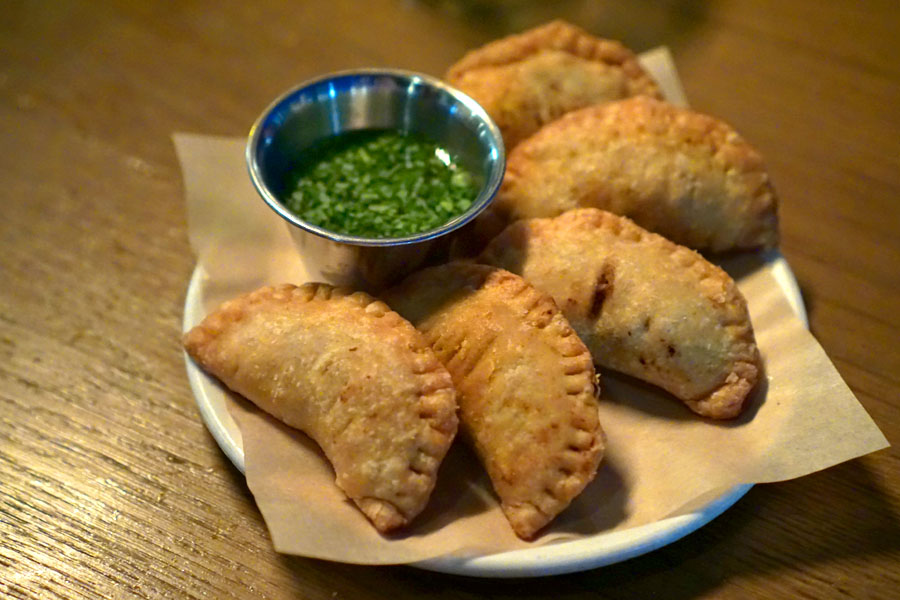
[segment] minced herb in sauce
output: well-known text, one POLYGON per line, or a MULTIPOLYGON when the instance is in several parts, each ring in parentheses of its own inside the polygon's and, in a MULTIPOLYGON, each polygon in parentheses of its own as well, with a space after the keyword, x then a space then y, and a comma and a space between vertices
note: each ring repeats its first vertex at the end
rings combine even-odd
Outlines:
POLYGON ((479 192, 472 176, 454 162, 453 158, 441 147, 418 134, 407 134, 394 130, 362 130, 342 134, 325 140, 309 152, 314 158, 301 164, 290 179, 285 205, 305 221, 337 233, 372 238, 388 238, 409 236, 436 228, 469 209, 479 192))

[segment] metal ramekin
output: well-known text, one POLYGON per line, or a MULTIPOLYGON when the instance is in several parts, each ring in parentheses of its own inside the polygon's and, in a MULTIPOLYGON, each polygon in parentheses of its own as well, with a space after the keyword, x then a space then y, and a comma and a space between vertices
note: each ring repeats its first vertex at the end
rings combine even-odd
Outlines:
POLYGON ((423 264, 436 250, 436 243, 474 218, 490 204, 499 188, 505 168, 505 150, 499 130, 481 106, 465 94, 430 76, 394 69, 363 69, 329 74, 306 82, 280 96, 263 112, 251 129, 246 150, 246 158, 252 182, 265 202, 286 221, 309 275, 317 280, 374 291, 397 281, 423 264), (475 178, 481 189, 475 201, 466 212, 432 230, 403 238, 365 238, 337 233, 304 221, 283 205, 281 199, 291 192, 287 189, 289 174, 313 144, 336 134, 358 129, 392 129, 423 134, 451 153, 475 178))

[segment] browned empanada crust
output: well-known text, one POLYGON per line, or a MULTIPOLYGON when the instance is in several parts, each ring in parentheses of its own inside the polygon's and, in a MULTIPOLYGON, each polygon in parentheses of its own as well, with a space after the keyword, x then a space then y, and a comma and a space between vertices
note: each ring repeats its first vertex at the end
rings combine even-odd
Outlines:
POLYGON ((576 207, 596 207, 633 219, 640 226, 691 248, 715 252, 776 246, 777 242, 777 199, 761 155, 727 124, 709 116, 643 96, 574 111, 542 128, 510 153, 503 185, 490 210, 491 214, 482 218, 483 235, 490 236, 506 223, 523 218, 553 217, 576 207))
POLYGON ((184 348, 201 367, 281 421, 303 431, 319 444, 334 468, 337 485, 353 500, 379 531, 386 532, 406 524, 423 509, 435 485, 438 468, 457 431, 455 392, 449 375, 415 328, 382 302, 364 293, 312 282, 299 287, 288 284, 263 288, 225 303, 184 336, 184 348))
POLYGON ((448 82, 470 95, 483 106, 500 128, 508 150, 549 122, 572 110, 594 104, 642 94, 661 97, 658 86, 640 65, 635 54, 617 41, 596 38, 580 28, 561 20, 557 20, 533 29, 497 40, 469 52, 449 69, 446 76, 448 82))
POLYGON ((413 275, 384 295, 387 302, 417 326, 452 376, 458 394, 461 428, 485 467, 501 503, 501 507, 516 534, 528 540, 562 511, 592 480, 603 455, 605 440, 599 421, 595 373, 589 353, 551 299, 514 274, 483 265, 458 262, 430 268, 413 275))
POLYGON ((685 402, 695 413, 714 418, 732 418, 739 415, 760 374, 760 360, 746 303, 730 276, 694 251, 646 231, 629 220, 598 209, 575 209, 553 219, 534 219, 515 222, 492 241, 479 260, 518 273, 554 299, 588 347, 598 365, 625 373, 663 388, 685 402))

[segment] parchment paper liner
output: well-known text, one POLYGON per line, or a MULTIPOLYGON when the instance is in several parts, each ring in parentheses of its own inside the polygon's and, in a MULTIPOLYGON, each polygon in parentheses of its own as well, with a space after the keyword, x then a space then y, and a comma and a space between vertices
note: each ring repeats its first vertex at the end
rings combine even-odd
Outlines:
MULTIPOLYGON (((224 391, 229 409, 242 433, 247 481, 279 552, 352 563, 375 564, 409 563, 447 554, 484 554, 564 541, 642 525, 688 510, 717 492, 742 483, 772 482, 799 477, 886 447, 887 441, 853 395, 804 324, 797 318, 772 273, 771 257, 749 255, 722 264, 734 276, 749 305, 756 336, 765 363, 766 377, 745 414, 735 422, 715 423, 693 415, 676 400, 651 387, 610 373, 602 373, 601 421, 608 435, 608 449, 597 478, 535 543, 521 542, 511 531, 494 498, 488 481, 471 452, 457 443, 442 466, 439 481, 428 507, 403 535, 381 537, 334 484, 330 466, 312 441, 257 410, 247 401, 224 391)), ((176 133, 174 139, 184 178, 191 244, 206 274, 201 297, 207 311, 229 298, 268 283, 301 283, 308 280, 282 221, 269 210, 251 187, 243 158, 245 140, 176 133)), ((659 48, 640 57, 659 82, 670 101, 684 106, 684 96, 668 51, 659 48)))

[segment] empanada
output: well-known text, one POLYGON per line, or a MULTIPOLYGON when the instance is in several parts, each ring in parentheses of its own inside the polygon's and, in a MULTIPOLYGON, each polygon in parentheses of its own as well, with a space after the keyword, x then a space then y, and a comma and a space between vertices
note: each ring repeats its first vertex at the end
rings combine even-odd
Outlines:
POLYGON ((522 33, 506 37, 469 52, 448 70, 446 77, 448 82, 471 96, 482 105, 499 127, 508 150, 549 122, 572 110, 599 103, 642 94, 661 97, 657 85, 639 64, 635 55, 619 42, 596 38, 576 26, 557 20, 522 33))
POLYGON ((318 443, 335 469, 336 484, 351 498, 381 533, 408 524, 424 507, 435 485, 437 471, 457 431, 455 392, 451 378, 413 326, 372 296, 313 282, 299 287, 288 285, 266 287, 223 304, 184 336, 184 345, 190 356, 204 369, 284 423, 301 430, 318 443))
POLYGON ((595 373, 589 353, 551 299, 516 275, 489 266, 457 262, 421 270, 384 295, 388 303, 417 326, 451 374, 458 393, 461 428, 484 465, 506 516, 516 534, 529 540, 569 504, 594 477, 604 451, 605 439, 599 421, 595 373))
POLYGON ((492 241, 479 260, 515 272, 552 297, 589 348, 597 364, 657 385, 683 400, 695 413, 714 418, 732 418, 739 414, 759 376, 760 360, 746 303, 730 276, 695 252, 641 228, 629 220, 598 209, 575 209, 555 218, 525 220, 514 223, 492 241))
POLYGON ((776 196, 760 154, 725 123, 710 117, 643 96, 574 111, 546 126, 510 153, 503 185, 488 214, 481 219, 482 228, 497 220, 490 235, 506 223, 523 218, 552 217, 577 207, 596 207, 630 218, 639 225, 687 247, 712 252, 774 246, 777 242, 776 196))

